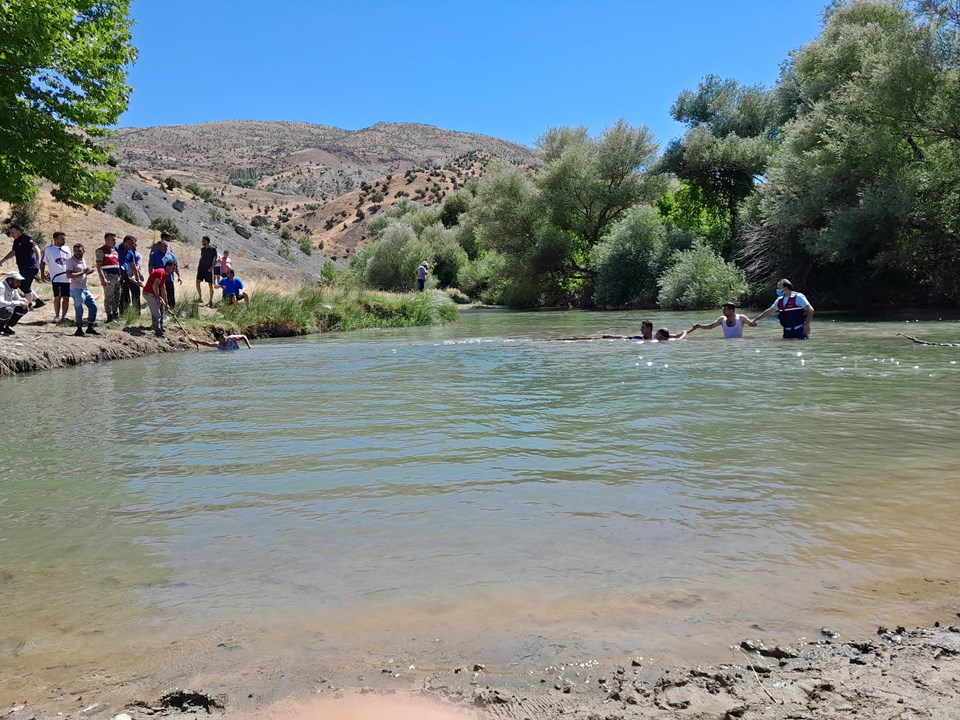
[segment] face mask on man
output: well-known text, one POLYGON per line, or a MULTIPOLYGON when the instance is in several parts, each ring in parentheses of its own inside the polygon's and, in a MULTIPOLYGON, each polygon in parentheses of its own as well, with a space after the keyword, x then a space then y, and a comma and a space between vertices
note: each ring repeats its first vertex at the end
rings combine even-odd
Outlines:
POLYGON ((777 296, 780 298, 784 297, 784 291, 778 288, 776 291, 777 296))

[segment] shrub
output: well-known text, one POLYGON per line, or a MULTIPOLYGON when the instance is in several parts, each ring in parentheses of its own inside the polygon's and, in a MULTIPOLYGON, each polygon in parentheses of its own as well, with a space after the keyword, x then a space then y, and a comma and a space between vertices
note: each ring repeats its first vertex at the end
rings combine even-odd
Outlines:
POLYGON ((660 292, 659 299, 660 305, 666 309, 701 309, 716 308, 728 301, 736 302, 748 291, 748 285, 743 271, 719 257, 703 240, 698 240, 690 250, 677 252, 672 255, 673 263, 662 275, 659 281, 660 292))
POLYGON ((288 261, 292 261, 293 257, 292 252, 289 246, 285 243, 281 243, 277 251, 279 256, 284 259, 288 261))
POLYGON ((208 189, 203 188, 194 182, 192 182, 187 184, 184 188, 193 195, 206 201, 210 201, 213 196, 213 191, 208 189))
POLYGON ((162 184, 167 190, 171 190, 182 187, 182 183, 178 180, 172 177, 166 177, 162 182, 162 184))
POLYGON ((594 247, 591 254, 592 264, 597 273, 594 291, 594 302, 600 307, 652 307, 657 297, 657 276, 662 257, 666 232, 661 218, 651 207, 634 209, 611 230, 610 234, 594 247))
POLYGON ((244 188, 252 188, 256 187, 258 176, 256 168, 243 168, 230 172, 226 181, 232 185, 244 188))
POLYGON ((150 223, 148 227, 152 230, 157 230, 161 232, 166 232, 174 238, 180 238, 181 234, 179 229, 172 219, 166 218, 155 218, 150 223))
POLYGON ((333 262, 327 260, 320 272, 320 280, 323 285, 331 286, 340 284, 342 277, 342 273, 333 262))
POLYGON ((301 252, 309 256, 312 255, 313 249, 312 241, 310 235, 302 235, 298 242, 298 246, 301 252))
POLYGON ((135 225, 137 224, 136 218, 131 208, 127 205, 123 203, 119 203, 115 209, 114 213, 116 217, 130 224, 135 225))

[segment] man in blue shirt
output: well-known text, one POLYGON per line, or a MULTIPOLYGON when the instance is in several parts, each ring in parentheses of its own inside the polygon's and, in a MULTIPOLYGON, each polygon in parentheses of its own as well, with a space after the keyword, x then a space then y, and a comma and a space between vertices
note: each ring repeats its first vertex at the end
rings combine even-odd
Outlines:
POLYGON ((244 286, 241 280, 235 277, 234 269, 229 269, 226 276, 219 281, 218 286, 223 289, 223 300, 230 304, 237 304, 241 298, 246 303, 244 304, 249 305, 249 294, 243 290, 244 286))
POLYGON ((174 272, 168 275, 165 284, 168 308, 173 309, 175 305, 175 290, 173 274, 176 274, 177 283, 182 284, 178 260, 170 248, 170 234, 161 231, 160 239, 154 246, 149 257, 148 266, 150 271, 164 268, 169 261, 175 264, 174 272))

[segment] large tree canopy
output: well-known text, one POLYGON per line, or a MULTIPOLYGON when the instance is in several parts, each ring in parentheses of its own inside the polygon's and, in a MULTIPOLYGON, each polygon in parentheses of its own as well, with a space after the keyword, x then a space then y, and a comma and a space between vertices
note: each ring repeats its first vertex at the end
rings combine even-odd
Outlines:
POLYGON ((99 168, 107 161, 107 150, 94 139, 105 135, 126 108, 131 88, 126 83, 127 68, 137 57, 130 40, 129 0, 6 0, 0 4, 0 154, 0 199, 22 203, 37 193, 37 179, 44 178, 55 184, 54 197, 70 205, 97 204, 106 198, 112 185, 113 175, 99 168))
POLYGON ((892 272, 897 277, 925 282, 930 289, 960 300, 960 283, 957 279, 960 257, 960 114, 960 46, 956 18, 936 10, 951 9, 947 3, 920 3, 916 12, 892 3, 857 0, 831 8, 820 37, 795 53, 788 71, 799 97, 797 116, 784 126, 784 142, 772 156, 760 206, 761 227, 753 244, 769 253, 771 266, 799 250, 822 268, 844 269, 853 276, 867 278, 892 272))
POLYGON ((765 172, 767 161, 776 144, 783 112, 778 94, 758 86, 743 86, 735 81, 710 75, 701 82, 696 91, 683 91, 670 110, 674 118, 688 127, 684 137, 670 143, 658 168, 669 172, 686 181, 693 200, 725 215, 728 227, 726 242, 718 249, 730 252, 739 228, 739 206, 753 191, 756 178, 765 172))

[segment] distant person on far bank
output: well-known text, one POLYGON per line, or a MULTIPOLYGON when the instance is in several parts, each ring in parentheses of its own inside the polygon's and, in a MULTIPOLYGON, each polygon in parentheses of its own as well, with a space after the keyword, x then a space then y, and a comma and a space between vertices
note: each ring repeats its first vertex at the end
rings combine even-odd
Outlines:
POLYGON ((213 299, 214 287, 214 267, 217 263, 219 259, 216 247, 211 245, 211 239, 207 236, 203 236, 201 243, 200 257, 197 268, 196 283, 198 302, 202 303, 201 283, 206 282, 209 292, 208 291, 209 298, 208 307, 214 307, 213 299))
POLYGON ((416 269, 416 273, 418 289, 420 292, 424 291, 429 267, 427 261, 423 261, 416 269))
POLYGON ((776 313, 783 330, 783 339, 808 339, 810 335, 810 328, 814 313, 814 308, 803 294, 793 290, 792 283, 787 279, 781 279, 776 286, 777 299, 772 306, 753 319, 750 324, 754 326, 760 321, 776 313))
POLYGON ((695 323, 687 332, 691 333, 697 330, 710 329, 721 327, 725 338, 743 338, 743 327, 752 323, 751 319, 745 315, 736 313, 736 306, 733 302, 723 303, 722 310, 722 316, 716 320, 708 324, 695 323))
MULTIPOLYGON (((224 250, 221 255, 219 260, 220 274, 221 278, 227 276, 228 271, 233 268, 231 258, 228 250, 224 250)), ((217 280, 217 284, 219 284, 219 280, 217 280)))
POLYGON ((13 328, 31 308, 30 303, 25 297, 20 290, 24 277, 18 272, 14 271, 7 274, 5 278, 0 284, 0 335, 11 336, 15 334, 13 328))
POLYGON ((12 223, 5 232, 13 241, 11 250, 0 261, 0 266, 11 257, 15 257, 16 264, 20 275, 24 278, 21 282, 20 291, 31 304, 33 308, 38 308, 45 304, 32 290, 32 282, 39 273, 41 257, 41 252, 31 236, 24 234, 21 227, 12 223))
POLYGON ((81 337, 85 335, 101 335, 95 328, 95 323, 97 315, 97 306, 92 295, 88 289, 88 276, 95 272, 94 268, 88 266, 84 257, 86 248, 80 243, 76 243, 73 247, 73 254, 66 264, 66 273, 70 281, 71 291, 71 297, 74 303, 76 322, 76 336, 81 337), (88 311, 88 319, 86 333, 83 329, 83 310, 85 305, 88 311))
POLYGON ((53 291, 54 323, 66 320, 70 297, 70 283, 66 273, 66 264, 71 256, 71 252, 66 246, 66 237, 64 232, 59 231, 53 233, 53 243, 43 250, 40 266, 40 276, 42 281, 50 281, 53 291))
POLYGON ((223 289, 223 301, 228 304, 236 304, 242 299, 246 305, 249 305, 249 294, 244 290, 244 286, 241 280, 237 278, 232 268, 227 270, 226 276, 222 278, 218 284, 223 289))

